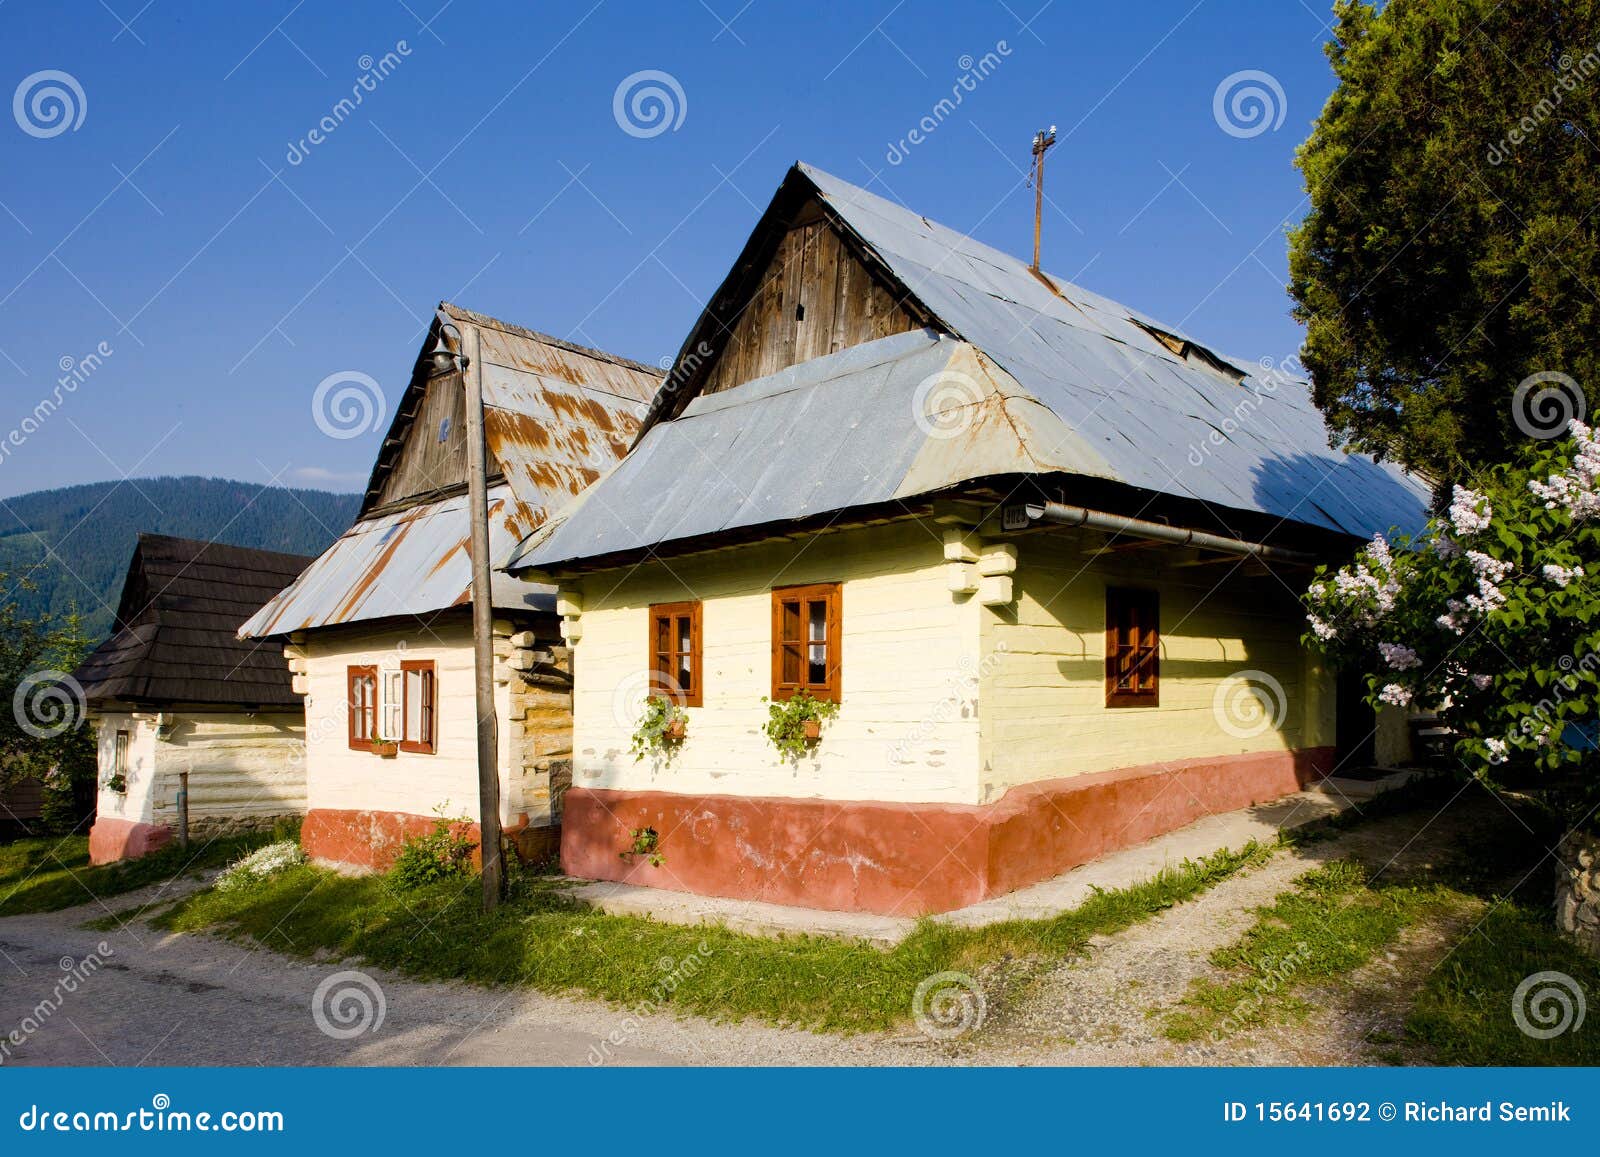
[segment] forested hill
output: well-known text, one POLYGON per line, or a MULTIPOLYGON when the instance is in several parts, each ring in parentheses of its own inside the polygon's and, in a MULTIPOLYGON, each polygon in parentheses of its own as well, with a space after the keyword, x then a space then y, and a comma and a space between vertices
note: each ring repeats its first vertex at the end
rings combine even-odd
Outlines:
POLYGON ((18 602, 25 615, 64 614, 76 605, 92 638, 108 635, 125 571, 140 531, 316 556, 350 525, 359 507, 359 495, 269 487, 243 482, 196 477, 163 477, 81 485, 0 499, 0 571, 5 577, 0 596, 18 602), (27 576, 33 589, 18 589, 21 577, 27 576))

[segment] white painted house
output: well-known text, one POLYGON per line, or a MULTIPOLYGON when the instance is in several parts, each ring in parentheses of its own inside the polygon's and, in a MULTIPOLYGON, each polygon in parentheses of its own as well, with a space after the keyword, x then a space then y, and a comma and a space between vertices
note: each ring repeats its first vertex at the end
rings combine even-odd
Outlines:
POLYGON ((266 828, 305 812, 304 712, 277 651, 236 638, 237 622, 288 585, 312 559, 297 555, 141 533, 123 583, 113 633, 76 671, 97 736, 99 778, 96 817, 90 832, 90 861, 100 863, 138 856, 167 845, 179 831, 180 794, 187 783, 187 822, 192 837, 266 828))
POLYGON ((1304 381, 1226 356, 1171 328, 810 167, 792 169, 686 342, 629 457, 514 552, 508 570, 559 588, 565 629, 575 648, 573 785, 566 798, 561 860, 569 874, 813 907, 919 915, 999 895, 1207 815, 1277 798, 1323 775, 1337 762, 1339 712, 1359 713, 1299 643, 1305 624, 1296 598, 1316 560, 1337 558, 1374 531, 1423 522, 1427 489, 1394 469, 1331 450, 1304 381), (770 702, 793 706, 802 693, 837 706, 814 744, 781 753, 765 734, 770 702), (648 692, 672 698, 686 722, 682 742, 658 741, 642 760, 631 749, 648 692))
MULTIPOLYGON (((386 867, 405 839, 426 832, 440 816, 454 819, 478 816, 464 393, 460 371, 436 376, 430 354, 445 323, 479 331, 488 451, 490 544, 497 559, 624 454, 658 381, 658 370, 442 303, 377 458, 356 523, 291 585, 239 628, 244 638, 281 640, 306 712, 308 809, 301 842, 318 860, 361 867, 386 867)), ((496 701, 502 826, 520 851, 531 857, 553 851, 570 764, 570 682, 550 592, 497 573, 494 580, 496 701)))

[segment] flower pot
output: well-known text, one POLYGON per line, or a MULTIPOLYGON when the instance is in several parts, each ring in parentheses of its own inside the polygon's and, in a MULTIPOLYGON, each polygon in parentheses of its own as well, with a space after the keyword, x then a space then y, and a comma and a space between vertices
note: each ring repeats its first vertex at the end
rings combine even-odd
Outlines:
POLYGON ((664 742, 671 744, 681 743, 686 738, 686 720, 680 717, 676 717, 667 722, 662 733, 662 738, 664 742))
POLYGON ((390 742, 374 741, 369 745, 372 753, 383 758, 395 758, 398 753, 398 742, 390 742))
POLYGON ((814 746, 820 742, 821 734, 821 721, 817 719, 806 719, 802 724, 804 741, 809 746, 814 746))

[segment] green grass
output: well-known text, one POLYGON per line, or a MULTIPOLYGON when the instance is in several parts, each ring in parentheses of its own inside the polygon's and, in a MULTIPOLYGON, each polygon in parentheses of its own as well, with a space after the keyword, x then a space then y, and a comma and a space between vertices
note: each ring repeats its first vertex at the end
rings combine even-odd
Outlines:
POLYGON ((31 838, 0 845, 0 916, 45 912, 110 898, 152 884, 203 869, 220 867, 273 838, 269 833, 221 838, 185 849, 174 844, 139 859, 98 866, 89 865, 87 837, 77 836, 31 838))
POLYGON ((1293 991, 1302 985, 1327 983, 1354 971, 1396 940, 1405 928, 1421 919, 1442 914, 1465 898, 1438 884, 1414 885, 1399 883, 1371 887, 1365 869, 1352 861, 1335 861, 1298 877, 1294 889, 1279 895, 1272 905, 1259 909, 1257 922, 1236 942, 1212 953, 1211 963, 1233 974, 1227 981, 1201 980, 1192 985, 1178 1010, 1168 1014, 1162 1031, 1170 1040, 1193 1041, 1208 1036, 1221 1037, 1239 1029, 1302 1014, 1307 1007, 1293 991))
POLYGON ((1427 978, 1406 1022, 1407 1037, 1431 1047, 1439 1063, 1465 1065, 1537 1065, 1600 1066, 1600 960, 1584 953, 1554 927, 1548 905, 1512 898, 1493 904, 1482 919, 1427 978), (1563 972, 1586 993, 1587 1015, 1582 1024, 1548 1040, 1533 1039, 1520 1030, 1512 1014, 1513 994, 1524 979, 1540 972, 1563 972))
POLYGON ((444 884, 402 893, 385 876, 346 877, 308 865, 292 869, 243 892, 198 892, 153 919, 157 926, 178 932, 214 928, 301 956, 325 951, 425 979, 460 979, 476 983, 524 985, 551 992, 579 992, 633 1006, 645 1003, 721 1018, 755 1017, 774 1023, 850 1032, 891 1030, 909 1020, 913 993, 922 979, 941 971, 983 972, 987 986, 996 967, 1077 955, 1092 936, 1113 933, 1184 901, 1273 855, 1273 847, 1253 844, 1239 852, 1220 852, 1125 889, 1098 892, 1080 907, 1055 918, 966 929, 925 921, 903 942, 889 951, 835 938, 793 937, 778 940, 601 914, 563 898, 548 879, 521 877, 512 900, 491 916, 478 911, 478 885, 444 884))

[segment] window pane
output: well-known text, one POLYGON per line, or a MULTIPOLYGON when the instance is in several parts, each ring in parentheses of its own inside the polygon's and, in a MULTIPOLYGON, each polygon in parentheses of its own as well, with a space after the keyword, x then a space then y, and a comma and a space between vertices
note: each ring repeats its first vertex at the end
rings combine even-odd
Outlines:
POLYGON ((798 642, 802 637, 800 628, 801 612, 799 600, 783 602, 782 607, 782 642, 798 642))
POLYGON ((814 643, 808 645, 808 671, 807 682, 812 685, 821 685, 828 683, 827 670, 827 648, 825 643, 814 643))
POLYGON ((667 616, 662 616, 655 619, 655 651, 664 653, 672 651, 671 636, 671 618, 667 616))
POLYGON ((423 727, 424 693, 425 672, 414 670, 405 673, 405 721, 404 738, 410 742, 424 742, 426 737, 423 727))
POLYGON ((690 656, 684 655, 679 657, 678 664, 675 677, 677 681, 677 689, 683 693, 689 692, 693 686, 692 660, 690 656))
POLYGON ((827 605, 825 601, 818 600, 808 602, 808 633, 807 637, 811 642, 825 641, 827 637, 827 605))
POLYGON ((690 652, 692 647, 691 619, 687 616, 682 616, 675 619, 676 629, 676 645, 674 649, 678 652, 686 654, 690 652))
POLYGON ((782 646, 781 665, 781 681, 786 684, 797 684, 801 682, 801 658, 799 645, 786 644, 782 646))

